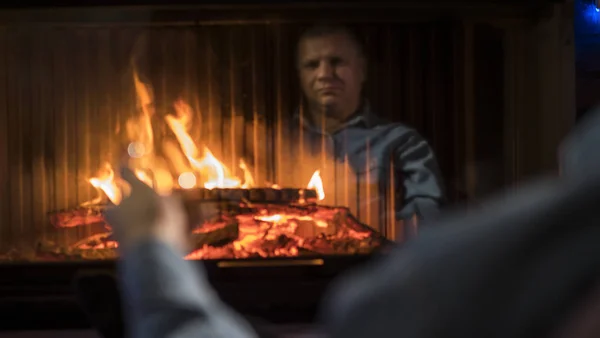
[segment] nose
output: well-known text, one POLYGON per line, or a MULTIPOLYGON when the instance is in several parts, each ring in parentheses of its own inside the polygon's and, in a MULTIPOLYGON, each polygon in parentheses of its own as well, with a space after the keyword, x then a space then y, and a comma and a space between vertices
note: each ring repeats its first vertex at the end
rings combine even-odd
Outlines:
POLYGON ((317 78, 320 79, 329 79, 333 77, 334 73, 334 69, 330 63, 329 62, 321 61, 317 70, 317 78))

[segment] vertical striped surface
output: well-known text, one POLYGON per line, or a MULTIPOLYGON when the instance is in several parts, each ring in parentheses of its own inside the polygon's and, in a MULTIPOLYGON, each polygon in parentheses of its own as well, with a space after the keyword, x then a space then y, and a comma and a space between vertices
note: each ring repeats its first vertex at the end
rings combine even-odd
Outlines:
MULTIPOLYGON (((66 243, 89 234, 90 229, 81 228, 67 235, 50 228, 46 215, 49 211, 72 207, 95 196, 95 191, 86 181, 104 161, 114 160, 123 132, 123 122, 136 111, 130 65, 133 58, 140 67, 144 79, 153 85, 157 108, 168 113, 173 101, 181 96, 196 109, 194 137, 205 140, 215 155, 231 168, 237 160, 232 151, 240 139, 250 140, 257 151, 252 156, 257 165, 253 170, 259 181, 278 182, 278 164, 283 155, 278 147, 283 136, 278 120, 290 115, 298 103, 299 94, 293 59, 295 40, 301 27, 294 24, 186 25, 139 27, 112 24, 107 26, 81 27, 74 25, 66 27, 41 26, 0 28, 0 215, 0 247, 2 251, 15 247, 21 250, 32 248, 42 239, 66 243), (227 123, 232 117, 250 121, 250 128, 227 123), (267 130, 259 130, 257 120, 266 121, 267 130)), ((465 75, 465 43, 463 26, 455 24, 387 24, 362 25, 370 64, 367 92, 376 111, 391 120, 404 122, 417 128, 430 142, 436 152, 447 182, 455 182, 463 173, 468 153, 466 145, 476 133, 467 133, 465 128, 476 128, 465 112, 465 75)), ((466 182, 448 185, 449 199, 457 200, 466 182)))

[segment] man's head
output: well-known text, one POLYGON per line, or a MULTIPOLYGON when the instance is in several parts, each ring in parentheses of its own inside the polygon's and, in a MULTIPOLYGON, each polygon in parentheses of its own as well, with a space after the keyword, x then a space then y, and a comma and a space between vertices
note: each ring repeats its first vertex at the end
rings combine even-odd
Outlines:
POLYGON ((355 35, 348 29, 342 26, 332 26, 318 25, 306 30, 299 39, 297 53, 297 65, 302 89, 311 109, 317 109, 331 117, 338 119, 344 119, 356 111, 360 104, 362 87, 366 77, 366 62, 364 52, 361 45, 355 35))

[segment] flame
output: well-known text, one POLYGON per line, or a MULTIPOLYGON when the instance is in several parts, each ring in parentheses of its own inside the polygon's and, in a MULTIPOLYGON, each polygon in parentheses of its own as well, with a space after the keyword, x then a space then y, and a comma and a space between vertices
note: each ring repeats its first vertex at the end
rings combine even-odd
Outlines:
POLYGON ((244 183, 238 178, 230 174, 229 169, 214 156, 208 147, 204 147, 204 152, 202 158, 198 158, 199 153, 198 148, 188 132, 191 126, 191 119, 193 111, 189 105, 182 100, 179 100, 173 105, 178 116, 168 115, 164 118, 175 135, 179 143, 184 154, 193 170, 208 178, 203 186, 208 189, 221 188, 238 188, 243 187, 248 188, 254 185, 254 181, 245 164, 241 160, 240 167, 244 172, 245 181, 244 183))
POLYGON ((320 176, 320 170, 316 170, 312 176, 307 186, 307 189, 315 189, 317 192, 318 197, 319 201, 321 201, 325 199, 325 194, 322 180, 320 176))
POLYGON ((136 71, 133 77, 139 107, 142 113, 126 122, 126 127, 128 138, 133 142, 128 146, 128 151, 130 155, 141 160, 140 167, 146 168, 151 166, 151 158, 150 154, 153 153, 154 145, 154 135, 152 125, 152 117, 153 113, 152 104, 152 93, 150 87, 142 83, 136 71))
POLYGON ((239 168, 243 171, 244 175, 244 183, 241 187, 245 189, 252 188, 255 184, 255 182, 253 177, 250 172, 250 171, 247 166, 243 160, 240 160, 239 168))
POLYGON ((99 177, 94 177, 89 179, 90 184, 104 193, 112 203, 116 204, 120 203, 122 198, 121 191, 117 185, 115 180, 115 176, 114 171, 112 167, 109 163, 105 163, 104 168, 100 172, 99 177))
POLYGON ((328 227, 328 223, 324 220, 316 219, 312 216, 308 216, 288 214, 274 214, 270 215, 265 215, 255 216, 254 219, 260 221, 276 224, 280 224, 287 223, 293 220, 298 221, 313 221, 317 227, 326 228, 328 227))
MULTIPOLYGON (((193 126, 192 121, 194 114, 192 107, 183 100, 177 100, 173 105, 175 114, 169 114, 164 117, 164 121, 175 137, 166 139, 163 144, 163 156, 156 155, 156 140, 152 123, 154 114, 153 95, 150 86, 142 82, 137 72, 133 72, 133 79, 137 100, 138 114, 126 121, 126 129, 129 142, 127 149, 129 157, 129 166, 140 180, 154 189, 160 194, 169 194, 176 185, 182 189, 190 189, 198 187, 203 187, 209 189, 222 188, 239 188, 246 189, 254 187, 256 183, 247 165, 243 160, 239 160, 239 169, 242 179, 238 177, 214 155, 207 146, 196 143, 190 134, 193 126)), ((120 189, 124 184, 117 184, 117 178, 111 165, 107 162, 96 177, 90 178, 89 182, 104 194, 112 203, 117 204, 121 201, 123 193, 120 189)), ((316 189, 320 201, 325 198, 322 181, 318 169, 313 175, 308 185, 308 189, 316 189)), ((100 200, 97 198, 84 204, 96 203, 100 200)), ((279 189, 279 185, 273 184, 273 188, 279 189)))
POLYGON ((208 189, 221 188, 238 188, 242 185, 240 180, 236 177, 230 175, 227 167, 223 164, 212 154, 208 148, 205 148, 205 154, 203 160, 199 163, 201 163, 201 168, 206 169, 213 169, 211 174, 209 170, 209 179, 204 183, 204 187, 208 189))
POLYGON ((152 178, 147 174, 143 171, 138 169, 134 171, 135 174, 138 179, 146 184, 151 187, 155 186, 154 185, 152 178))

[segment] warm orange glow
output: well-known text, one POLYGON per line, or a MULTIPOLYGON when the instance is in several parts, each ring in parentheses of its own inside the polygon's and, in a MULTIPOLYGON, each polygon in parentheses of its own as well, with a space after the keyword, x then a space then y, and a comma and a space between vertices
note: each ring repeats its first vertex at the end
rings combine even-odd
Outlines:
POLYGON ((247 166, 243 160, 240 160, 239 168, 243 171, 244 175, 244 183, 241 187, 245 189, 255 186, 255 182, 247 166))
POLYGON ((128 145, 128 155, 133 158, 139 158, 143 157, 146 153, 146 151, 145 147, 143 143, 135 142, 133 142, 128 145))
POLYGON ((120 203, 122 198, 121 191, 117 186, 115 180, 115 175, 113 170, 110 164, 106 163, 103 169, 99 173, 98 177, 94 177, 89 180, 90 184, 104 193, 112 203, 116 204, 120 203))
POLYGON ((190 172, 185 172, 181 174, 180 173, 178 180, 179 186, 184 189, 191 189, 195 187, 197 183, 197 180, 195 174, 190 172))
MULTIPOLYGON (((137 98, 139 114, 129 119, 126 123, 127 136, 129 140, 127 151, 129 158, 128 166, 133 170, 138 178, 161 194, 169 194, 173 188, 191 189, 198 187, 203 187, 208 189, 223 188, 241 188, 245 189, 255 187, 256 183, 246 163, 240 159, 239 164, 239 171, 241 178, 237 176, 215 156, 206 145, 202 145, 193 139, 190 133, 194 125, 193 121, 194 111, 191 106, 182 100, 177 100, 173 105, 175 114, 169 114, 164 117, 165 122, 174 136, 165 140, 163 145, 155 145, 156 138, 153 133, 152 118, 154 111, 152 89, 141 80, 138 74, 134 73, 134 82, 137 98), (164 156, 159 156, 155 151, 156 146, 162 146, 164 156)), ((104 168, 97 176, 90 179, 92 185, 102 191, 111 202, 117 204, 122 200, 121 184, 117 184, 113 167, 107 163, 104 168)), ((321 179, 317 170, 308 184, 308 188, 317 190, 319 200, 323 200, 325 196, 321 179)), ((271 187, 279 189, 275 184, 271 187)))
POLYGON ((139 170, 135 170, 135 174, 138 179, 146 184, 151 187, 155 186, 154 185, 151 177, 147 175, 144 171, 137 169, 139 170))
POLYGON ((309 182, 307 186, 307 189, 312 189, 316 190, 318 195, 318 199, 321 201, 325 199, 325 194, 322 180, 320 176, 320 171, 318 170, 316 171, 315 171, 309 182))
POLYGON ((328 225, 326 221, 322 220, 316 219, 310 216, 306 216, 289 214, 273 214, 271 215, 267 215, 255 216, 254 219, 259 221, 268 222, 275 224, 280 224, 287 223, 291 221, 314 221, 315 225, 318 227, 326 228, 328 225))
MULTIPOLYGON (((356 227, 341 209, 326 207, 316 207, 307 213, 307 209, 284 206, 264 206, 256 205, 250 213, 239 214, 234 217, 239 230, 236 238, 226 245, 213 246, 205 245, 195 250, 186 256, 187 259, 211 259, 259 257, 292 257, 302 255, 302 251, 316 253, 334 253, 337 247, 345 253, 370 247, 369 237, 373 234, 368 230, 356 227), (339 240, 348 246, 330 246, 326 243, 333 243, 339 240)), ((198 231, 209 232, 223 227, 227 222, 221 220, 221 223, 205 223, 198 231)))
POLYGON ((204 187, 208 189, 221 188, 238 188, 242 185, 240 180, 236 177, 230 175, 227 167, 223 164, 212 154, 208 148, 205 148, 205 152, 199 168, 200 169, 204 169, 205 176, 208 172, 209 179, 204 183, 204 187))

